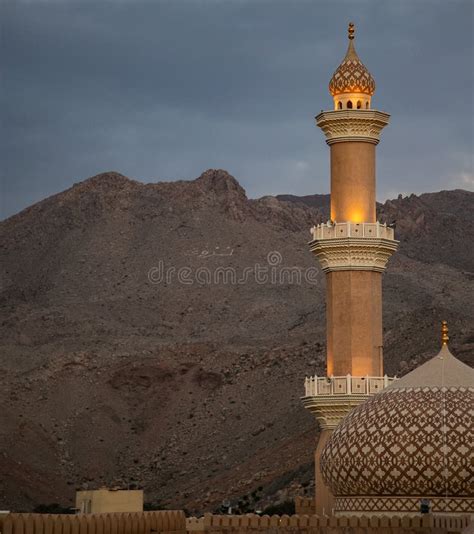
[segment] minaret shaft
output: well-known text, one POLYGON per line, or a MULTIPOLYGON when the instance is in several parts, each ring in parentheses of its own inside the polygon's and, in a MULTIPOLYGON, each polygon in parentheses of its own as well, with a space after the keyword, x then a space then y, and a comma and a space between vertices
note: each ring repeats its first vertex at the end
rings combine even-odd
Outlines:
POLYGON ((331 220, 339 222, 376 222, 375 147, 373 143, 349 141, 331 144, 330 149, 331 194, 331 220))
POLYGON ((385 113, 374 110, 346 110, 323 112, 316 117, 317 124, 325 133, 330 150, 331 192, 331 219, 328 224, 314 228, 311 247, 326 274, 327 344, 327 376, 383 376, 382 337, 382 275, 387 261, 397 246, 392 229, 378 223, 376 217, 376 149, 381 131, 388 122, 389 116, 385 113))
MULTIPOLYGON (((376 376, 383 376, 382 341, 382 304, 381 273, 368 271, 347 271, 332 271, 326 274, 327 292, 327 374, 337 376, 349 374, 359 376, 367 375, 376 376)), ((339 222, 376 223, 376 209, 375 144, 369 142, 353 141, 332 143, 330 147, 331 197, 331 220, 339 222)))
POLYGON ((348 374, 355 376, 383 376, 382 339, 382 273, 370 271, 334 271, 326 273, 327 293, 327 376, 344 376, 348 374))

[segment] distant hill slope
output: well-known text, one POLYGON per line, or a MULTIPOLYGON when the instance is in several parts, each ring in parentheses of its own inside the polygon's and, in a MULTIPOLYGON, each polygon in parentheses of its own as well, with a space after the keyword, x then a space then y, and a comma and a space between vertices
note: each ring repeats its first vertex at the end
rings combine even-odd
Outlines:
POLYGON ((323 212, 326 217, 329 217, 330 194, 316 194, 312 195, 300 196, 291 195, 287 194, 288 195, 277 195, 276 197, 278 200, 298 203, 302 203, 310 207, 315 208, 323 212))
MULTIPOLYGON (((328 195, 309 197, 279 196, 250 201, 237 181, 223 170, 209 170, 193 181, 143 184, 116 173, 103 173, 36 204, 0 224, 2 251, 0 421, 0 501, 3 507, 30 509, 40 503, 72 503, 75 488, 135 482, 145 487, 147 500, 194 510, 214 509, 226 497, 237 499, 261 487, 264 502, 309 490, 316 423, 300 404, 304 375, 324 372, 325 346, 324 279, 307 247, 310 226, 327 219, 328 195)), ((458 189, 388 201, 379 208, 381 219, 396 221, 400 250, 391 260, 384 282, 385 365, 388 373, 404 373, 438 350, 440 320, 449 320, 452 352, 473 364, 474 335, 472 302, 474 217, 474 194, 458 189)))

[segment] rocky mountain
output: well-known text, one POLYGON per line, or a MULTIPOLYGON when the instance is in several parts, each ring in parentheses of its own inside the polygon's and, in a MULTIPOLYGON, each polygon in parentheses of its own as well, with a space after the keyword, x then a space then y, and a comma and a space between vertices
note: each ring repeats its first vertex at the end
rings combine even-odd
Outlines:
MULTIPOLYGON (((225 499, 259 501, 259 506, 297 494, 310 494, 316 423, 300 404, 305 375, 324 373, 325 349, 324 278, 308 250, 309 227, 328 218, 328 196, 248 199, 238 182, 223 170, 209 170, 193 181, 143 184, 113 172, 95 176, 43 201, 0 223, 2 254, 0 420, 0 508, 29 510, 41 503, 73 504, 75 488, 136 484, 145 488, 146 500, 165 507, 185 507, 191 511, 213 510, 225 499)), ((404 373, 434 354, 438 349, 440 320, 449 320, 452 350, 461 359, 473 364, 473 281, 474 193, 456 190, 390 200, 379 206, 380 219, 396 221, 400 250, 391 260, 384 282, 385 363, 388 374, 404 373)))

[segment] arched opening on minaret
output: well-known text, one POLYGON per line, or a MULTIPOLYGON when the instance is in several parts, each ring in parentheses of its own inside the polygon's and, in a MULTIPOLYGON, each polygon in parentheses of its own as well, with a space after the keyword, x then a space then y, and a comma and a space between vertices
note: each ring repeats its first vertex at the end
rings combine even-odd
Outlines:
POLYGON ((348 100, 347 103, 347 107, 348 109, 352 109, 353 108, 352 101, 348 100))
POLYGON ((342 110, 342 106, 343 108, 342 103, 340 100, 338 103, 338 109, 341 110, 342 110))
POLYGON ((357 106, 356 104, 357 109, 361 109, 362 105, 362 103, 359 99, 359 101, 357 101, 357 106))
POLYGON ((367 100, 366 104, 365 108, 366 106, 366 109, 369 109, 369 103, 367 100))

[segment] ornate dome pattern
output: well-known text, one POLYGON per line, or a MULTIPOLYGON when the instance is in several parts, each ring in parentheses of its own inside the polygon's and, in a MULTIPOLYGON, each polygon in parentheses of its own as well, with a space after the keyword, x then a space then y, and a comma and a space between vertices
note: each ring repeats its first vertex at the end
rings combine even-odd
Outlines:
POLYGON ((359 58, 356 52, 353 44, 354 34, 354 26, 351 22, 349 26, 349 45, 345 57, 333 75, 329 83, 329 89, 330 93, 333 97, 340 94, 347 93, 362 93, 372 96, 375 91, 375 81, 371 74, 359 58))
POLYGON ((470 463, 473 452, 474 436, 472 432, 472 418, 474 414, 474 389, 462 388, 417 388, 386 390, 354 409, 336 429, 322 456, 322 473, 336 496, 445 496, 470 496, 473 490, 474 471, 470 463))
POLYGON ((466 513, 474 511, 474 427, 474 370, 453 357, 445 344, 437 356, 354 409, 346 417, 334 431, 322 453, 321 468, 323 476, 336 498, 336 511, 418 511, 420 499, 426 498, 431 501, 433 511, 466 513))

